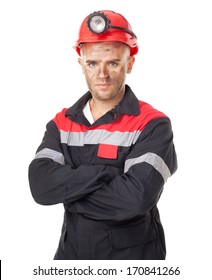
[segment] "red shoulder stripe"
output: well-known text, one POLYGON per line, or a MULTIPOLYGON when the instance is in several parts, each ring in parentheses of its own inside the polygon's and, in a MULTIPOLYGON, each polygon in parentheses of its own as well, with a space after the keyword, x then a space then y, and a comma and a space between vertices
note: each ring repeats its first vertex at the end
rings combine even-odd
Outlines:
POLYGON ((84 132, 88 130, 105 130, 111 132, 119 131, 121 132, 125 132, 142 131, 148 123, 152 120, 159 118, 167 117, 165 114, 155 109, 150 105, 147 103, 140 101, 139 100, 140 109, 140 113, 138 116, 132 115, 128 115, 124 114, 116 121, 108 124, 104 124, 96 126, 87 127, 81 124, 78 124, 72 121, 67 117, 66 118, 65 113, 67 109, 63 109, 60 113, 58 113, 54 119, 54 121, 56 124, 59 130, 62 130, 66 132, 84 132))

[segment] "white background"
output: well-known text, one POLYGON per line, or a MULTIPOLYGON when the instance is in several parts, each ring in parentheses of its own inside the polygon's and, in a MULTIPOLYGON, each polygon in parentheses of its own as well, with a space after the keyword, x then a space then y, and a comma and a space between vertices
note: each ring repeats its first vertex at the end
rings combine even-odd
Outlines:
MULTIPOLYGON (((57 263, 52 261, 59 239, 63 215, 63 205, 42 206, 35 203, 31 196, 28 183, 28 166, 34 156, 36 150, 42 139, 46 124, 61 108, 71 106, 87 89, 80 67, 77 62, 77 55, 72 47, 77 37, 80 24, 87 15, 95 10, 110 9, 121 13, 128 19, 139 39, 139 53, 136 57, 134 68, 127 81, 139 99, 146 101, 169 116, 172 121, 179 164, 178 171, 167 183, 159 204, 161 218, 165 229, 167 245, 167 259, 159 265, 180 266, 182 274, 175 279, 191 279, 196 276, 206 280, 211 273, 212 230, 211 223, 211 144, 211 101, 209 101, 212 91, 212 15, 211 1, 198 0, 147 0, 116 1, 90 0, 73 1, 69 0, 6 0, 0 2, 0 71, 1 163, 0 212, 1 227, 0 232, 0 256, 3 268, 3 279, 36 279, 32 275, 32 269, 42 264, 46 268, 57 263)), ((67 262, 66 267, 75 264, 80 267, 84 262, 67 262)), ((116 262, 115 266, 129 266, 127 262, 116 262)), ((98 265, 87 260, 86 264, 98 265)), ((65 278, 49 277, 53 279, 63 279, 65 278)), ((134 280, 137 276, 131 276, 134 280)))

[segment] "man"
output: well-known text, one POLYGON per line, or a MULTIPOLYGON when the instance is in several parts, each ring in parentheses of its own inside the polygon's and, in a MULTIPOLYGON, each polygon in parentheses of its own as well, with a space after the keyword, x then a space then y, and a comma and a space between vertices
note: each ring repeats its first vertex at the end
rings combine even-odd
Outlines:
POLYGON ((138 100, 129 86, 125 84, 126 76, 131 72, 134 62, 134 56, 138 51, 137 39, 126 19, 121 15, 112 11, 98 11, 86 17, 81 26, 75 49, 80 56, 78 60, 85 76, 89 91, 84 95, 69 109, 64 109, 49 122, 42 142, 39 147, 35 156, 29 167, 29 180, 32 194, 36 202, 45 205, 64 203, 65 213, 59 246, 54 259, 165 259, 166 251, 164 234, 157 207, 157 203, 162 192, 165 181, 174 173, 177 167, 177 163, 173 140, 173 135, 169 118, 146 103, 138 100))

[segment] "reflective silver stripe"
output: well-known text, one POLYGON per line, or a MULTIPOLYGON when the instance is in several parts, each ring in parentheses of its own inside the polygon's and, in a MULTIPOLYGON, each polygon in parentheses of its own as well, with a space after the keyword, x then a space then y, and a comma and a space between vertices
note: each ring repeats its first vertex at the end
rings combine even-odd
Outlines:
POLYGON ((64 165, 65 162, 63 154, 61 153, 48 148, 44 148, 35 155, 35 159, 44 158, 49 158, 56 162, 61 163, 59 164, 64 165))
POLYGON ((119 131, 111 132, 104 130, 89 130, 85 132, 66 132, 62 130, 60 131, 61 141, 61 142, 66 144, 70 146, 82 146, 86 144, 106 144, 129 147, 130 146, 136 142, 138 138, 141 133, 141 131, 136 130, 132 132, 121 132, 119 131))
POLYGON ((140 163, 145 162, 153 166, 162 176, 165 182, 167 181, 167 180, 171 175, 171 173, 168 167, 164 161, 161 157, 154 153, 147 153, 139 157, 126 160, 125 165, 124 171, 125 173, 134 165, 140 163))

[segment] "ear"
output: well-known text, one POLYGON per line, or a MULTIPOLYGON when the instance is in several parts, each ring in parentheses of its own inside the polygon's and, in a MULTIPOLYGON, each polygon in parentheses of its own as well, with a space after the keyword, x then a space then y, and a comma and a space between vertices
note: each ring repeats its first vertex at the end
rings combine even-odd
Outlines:
POLYGON ((78 63, 81 65, 83 74, 84 74, 83 60, 80 56, 78 59, 78 63))
POLYGON ((82 58, 80 56, 78 59, 78 63, 82 66, 82 58))
POLYGON ((133 65, 135 61, 135 57, 134 56, 130 56, 129 59, 127 67, 127 74, 131 73, 133 66, 133 65))

